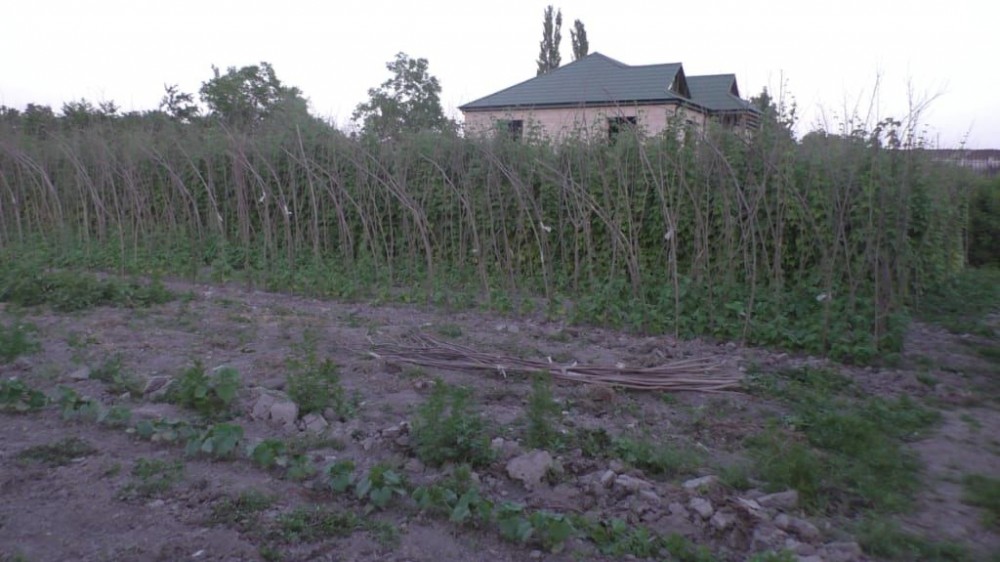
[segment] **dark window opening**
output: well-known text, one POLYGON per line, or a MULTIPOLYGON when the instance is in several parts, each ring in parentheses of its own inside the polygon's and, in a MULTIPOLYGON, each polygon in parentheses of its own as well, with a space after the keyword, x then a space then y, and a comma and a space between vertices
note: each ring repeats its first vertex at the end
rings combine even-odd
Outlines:
POLYGON ((637 124, 637 119, 634 115, 627 117, 618 117, 608 118, 608 133, 610 141, 614 141, 618 135, 624 132, 634 132, 637 124))
POLYGON ((523 139, 523 120, 504 120, 497 123, 497 127, 498 131, 506 135, 506 137, 512 140, 517 141, 523 139))

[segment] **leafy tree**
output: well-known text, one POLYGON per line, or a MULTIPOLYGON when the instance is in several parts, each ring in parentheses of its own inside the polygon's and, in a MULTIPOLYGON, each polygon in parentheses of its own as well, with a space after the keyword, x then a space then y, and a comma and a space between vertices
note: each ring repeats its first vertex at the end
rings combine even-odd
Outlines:
POLYGON ((393 61, 387 63, 386 67, 393 75, 379 86, 368 90, 369 101, 358 105, 351 117, 356 121, 360 122, 365 133, 381 139, 394 138, 403 133, 426 131, 443 131, 451 128, 452 122, 445 117, 440 100, 441 87, 437 78, 429 74, 427 58, 414 59, 400 51, 393 61))
POLYGON ((213 66, 214 78, 203 83, 199 91, 202 102, 208 107, 210 114, 233 126, 241 128, 254 127, 277 110, 291 105, 305 111, 307 104, 298 88, 284 86, 277 77, 272 65, 266 62, 262 62, 258 65, 245 66, 241 68, 229 67, 224 75, 217 67, 213 66))
POLYGON ((559 51, 561 40, 561 29, 562 21, 561 10, 555 11, 552 5, 548 5, 544 11, 543 30, 543 38, 540 44, 540 55, 537 63, 538 67, 537 72, 537 77, 545 74, 559 67, 561 63, 561 56, 559 51))
POLYGON ((40 105, 29 103, 22 115, 23 124, 25 131, 31 134, 40 136, 44 135, 54 129, 57 123, 57 119, 51 107, 46 105, 40 105))
POLYGON ((178 85, 168 85, 164 84, 165 94, 161 100, 159 105, 159 109, 169 115, 172 119, 183 122, 188 122, 198 115, 200 109, 195 105, 193 94, 180 91, 178 85))
POLYGON ((587 56, 589 52, 589 44, 584 24, 578 19, 574 21, 574 28, 570 31, 573 53, 573 57, 574 61, 587 56))

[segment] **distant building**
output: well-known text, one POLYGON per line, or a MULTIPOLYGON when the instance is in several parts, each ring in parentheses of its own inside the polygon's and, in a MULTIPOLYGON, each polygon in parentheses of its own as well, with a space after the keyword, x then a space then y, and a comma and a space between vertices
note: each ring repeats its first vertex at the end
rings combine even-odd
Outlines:
POLYGON ((753 128, 757 125, 759 113, 749 102, 741 98, 735 76, 728 74, 687 77, 680 63, 630 66, 598 53, 593 53, 567 65, 459 107, 464 114, 466 131, 473 134, 498 131, 519 139, 530 127, 550 138, 579 134, 612 137, 628 127, 639 127, 645 134, 656 135, 675 123, 703 128, 711 119, 732 127, 753 128))
POLYGON ((970 169, 980 174, 992 177, 1000 175, 1000 150, 995 149, 975 150, 953 149, 937 149, 930 151, 936 160, 948 162, 970 169))

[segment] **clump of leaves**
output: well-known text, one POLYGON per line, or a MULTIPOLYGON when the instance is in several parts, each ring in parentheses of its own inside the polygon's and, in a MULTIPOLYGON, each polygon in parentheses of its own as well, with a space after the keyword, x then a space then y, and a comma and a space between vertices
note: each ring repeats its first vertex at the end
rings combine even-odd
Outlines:
POLYGON ((21 412, 31 411, 41 409, 49 403, 48 397, 40 391, 30 388, 22 381, 18 379, 9 379, 0 381, 0 409, 21 412))
POLYGON ((932 562, 964 562, 973 560, 966 548, 961 545, 949 542, 937 542, 903 531, 892 521, 886 518, 868 517, 859 525, 858 540, 865 552, 883 559, 903 561, 918 560, 932 562))
POLYGON ((482 497, 477 487, 474 486, 471 477, 471 469, 466 465, 457 466, 451 475, 437 483, 416 488, 411 495, 420 510, 447 516, 451 522, 462 524, 472 521, 487 522, 491 520, 494 506, 492 502, 482 497))
POLYGON ((40 348, 39 344, 32 338, 31 334, 35 329, 29 324, 18 321, 15 321, 8 326, 0 322, 0 364, 9 363, 13 361, 22 355, 27 355, 37 352, 40 348))
POLYGON ((43 464, 50 467, 55 467, 67 465, 77 459, 97 453, 97 449, 85 440, 74 437, 70 437, 49 444, 30 447, 21 451, 17 455, 17 459, 28 462, 43 464))
POLYGON ((186 421, 180 420, 175 421, 163 419, 157 419, 155 420, 142 420, 137 423, 133 430, 136 435, 142 439, 148 440, 153 442, 168 443, 175 443, 186 442, 198 435, 200 429, 186 421))
POLYGON ((84 396, 79 395, 74 389, 63 386, 59 388, 60 395, 58 399, 58 404, 61 411, 61 415, 64 420, 82 419, 92 421, 98 421, 102 418, 104 411, 103 405, 97 400, 84 396))
POLYGON ((100 279, 93 275, 67 271, 47 271, 31 265, 7 272, 0 295, 0 301, 7 301, 22 306, 33 306, 48 305, 59 312, 72 312, 106 305, 130 307, 143 307, 173 301, 174 295, 157 279, 147 284, 136 281, 124 281, 114 278, 100 279))
POLYGON ((287 459, 288 449, 284 442, 278 439, 268 438, 254 445, 248 447, 247 453, 249 458, 256 464, 261 467, 267 469, 277 466, 283 466, 287 459))
POLYGON ((332 408, 343 422, 354 413, 354 405, 348 397, 340 382, 337 365, 328 359, 319 362, 310 354, 305 361, 290 360, 291 370, 287 377, 287 388, 289 396, 297 405, 301 415, 323 412, 327 408, 332 408))
POLYGON ((355 463, 350 460, 342 460, 334 463, 327 468, 327 480, 330 487, 335 493, 342 493, 347 491, 355 482, 355 463))
POLYGON ((526 415, 528 424, 527 423, 526 445, 531 448, 544 449, 559 445, 559 436, 553 425, 554 420, 560 411, 559 406, 553 398, 551 388, 551 377, 546 374, 540 374, 534 378, 532 385, 532 393, 529 399, 526 415))
POLYGON ((435 385, 427 401, 419 407, 411 432, 417 455, 424 462, 433 466, 439 466, 447 462, 467 463, 473 466, 483 466, 492 461, 493 455, 483 419, 470 403, 470 393, 467 389, 450 386, 439 380, 435 385))
POLYGON ((109 389, 112 394, 120 394, 127 393, 133 397, 138 397, 142 395, 142 383, 135 377, 129 375, 122 370, 122 358, 120 353, 104 360, 101 365, 90 371, 89 379, 98 380, 109 385, 109 389))
POLYGON ((342 537, 350 535, 357 530, 363 527, 363 521, 352 512, 335 511, 331 509, 319 506, 299 507, 291 512, 280 515, 276 520, 277 528, 268 534, 270 539, 288 543, 311 542, 328 539, 332 537, 342 537))
POLYGON ((216 370, 210 375, 206 375, 200 362, 186 370, 171 388, 167 396, 168 400, 177 404, 194 410, 207 418, 223 418, 231 415, 231 408, 241 384, 240 374, 234 369, 225 367, 216 370))
POLYGON ((218 458, 228 458, 233 455, 243 438, 244 432, 242 426, 236 424, 222 423, 210 426, 201 433, 191 437, 188 441, 185 450, 186 454, 191 455, 202 453, 218 458))
POLYGON ((132 480, 120 494, 122 498, 139 497, 145 498, 162 494, 168 490, 175 484, 183 479, 184 473, 184 464, 180 461, 171 462, 159 459, 139 458, 131 472, 132 480))
POLYGON ((649 441, 623 438, 613 440, 613 451, 622 461, 634 467, 654 475, 661 475, 669 477, 692 473, 700 466, 702 458, 693 448, 681 447, 665 443, 654 443, 649 441))

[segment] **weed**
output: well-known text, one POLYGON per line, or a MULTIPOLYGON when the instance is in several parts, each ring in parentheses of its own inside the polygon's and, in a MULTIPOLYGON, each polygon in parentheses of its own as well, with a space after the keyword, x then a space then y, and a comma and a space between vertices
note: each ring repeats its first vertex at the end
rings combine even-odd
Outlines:
POLYGON ((180 461, 170 462, 158 459, 140 458, 133 467, 131 474, 133 479, 119 495, 123 498, 130 498, 135 497, 146 498, 159 495, 170 489, 184 477, 184 464, 180 461))
POLYGON ((22 461, 41 464, 51 467, 65 466, 80 458, 92 455, 98 452, 90 443, 79 438, 72 437, 44 445, 34 446, 23 450, 17 454, 16 458, 22 461))
POLYGON ((277 466, 282 466, 282 460, 287 457, 288 452, 285 443, 277 439, 268 438, 253 446, 249 447, 247 453, 253 463, 263 468, 268 469, 277 466))
POLYGON ((655 444, 647 441, 620 438, 613 441, 613 448, 614 454, 627 464, 651 474, 670 477, 693 473, 701 463, 702 457, 692 449, 686 448, 680 448, 667 444, 655 444))
POLYGON ((59 388, 60 395, 57 402, 61 411, 61 415, 64 420, 71 420, 80 419, 92 421, 100 421, 106 413, 102 403, 89 397, 81 396, 74 390, 68 387, 63 386, 59 388))
POLYGON ((173 300, 174 296, 158 279, 146 285, 135 281, 124 282, 115 278, 99 279, 95 276, 66 271, 46 271, 28 266, 10 270, 0 280, 0 301, 7 301, 22 306, 34 306, 49 305, 52 309, 62 312, 70 312, 108 305, 130 307, 142 307, 165 303, 173 300))
POLYGON ((546 449, 557 445, 559 436, 553 426, 553 421, 559 413, 559 406, 552 397, 551 384, 551 377, 546 374, 538 374, 532 382, 532 393, 529 399, 526 416, 528 421, 526 439, 527 446, 531 448, 546 449))
POLYGON ((470 394, 467 389, 448 386, 439 380, 435 385, 427 401, 419 407, 416 419, 412 427, 412 436, 418 458, 429 465, 438 466, 446 462, 467 463, 474 466, 483 466, 492 461, 493 456, 484 422, 478 413, 469 404, 470 394))
POLYGON ((718 469, 718 475, 721 482, 727 486, 736 490, 747 490, 753 487, 750 480, 752 473, 752 467, 742 461, 734 464, 724 465, 718 469))
POLYGON ((187 369, 176 383, 172 385, 167 395, 169 401, 194 410, 206 418, 213 419, 228 417, 241 382, 239 373, 234 369, 226 367, 215 370, 210 376, 206 375, 201 364, 196 362, 193 366, 187 369))
POLYGON ((133 430, 136 435, 142 439, 148 440, 153 442, 170 443, 186 442, 198 435, 199 428, 183 420, 173 421, 162 419, 155 420, 142 420, 137 423, 133 430))
POLYGON ((783 550, 778 552, 765 552, 756 554, 747 561, 749 562, 797 562, 800 558, 790 551, 786 550, 783 550))
POLYGON ((916 376, 917 381, 931 388, 935 387, 940 381, 937 377, 935 377, 928 372, 918 372, 916 376))
POLYGON ((236 497, 225 498, 213 505, 210 522, 214 524, 231 526, 244 531, 256 527, 259 521, 260 514, 274 504, 275 498, 252 489, 243 491, 236 497))
POLYGON ((16 412, 24 412, 37 410, 42 408, 49 403, 48 397, 40 391, 30 388, 22 381, 18 379, 9 379, 0 381, 0 409, 5 410, 10 410, 16 412))
POLYGON ((970 474, 963 477, 963 502, 985 509, 984 523, 989 526, 1000 526, 1000 478, 975 474, 970 474))
POLYGON ((288 460, 285 477, 293 481, 302 481, 314 475, 318 471, 308 455, 302 454, 294 454, 288 460))
POLYGON ((311 354, 305 361, 290 361, 291 371, 287 377, 288 394, 298 407, 301 415, 323 412, 328 407, 333 409, 344 422, 354 413, 356 405, 349 400, 340 382, 337 365, 328 359, 318 363, 311 354))
POLYGON ((443 324, 436 327, 437 333, 444 337, 453 338, 458 338, 462 336, 463 332, 461 327, 455 324, 449 324, 443 324))
POLYGON ((859 526, 858 541, 866 553, 886 559, 904 561, 917 560, 931 562, 961 562, 970 561, 971 557, 964 547, 950 542, 935 542, 903 531, 893 522, 886 519, 869 517, 859 526))
POLYGON ((344 537, 352 534, 363 527, 363 522, 355 513, 338 511, 320 506, 298 507, 291 512, 280 515, 276 520, 277 528, 269 534, 269 538, 287 543, 314 542, 332 537, 344 537))
POLYGON ((103 382, 111 386, 109 389, 112 394, 118 395, 126 393, 133 397, 141 397, 143 389, 141 381, 137 378, 122 372, 122 357, 119 353, 113 356, 104 360, 101 365, 90 372, 89 378, 103 382))
POLYGON ((13 362, 17 358, 22 355, 28 355, 36 352, 40 349, 40 345, 34 340, 31 334, 36 331, 32 325, 16 320, 8 326, 0 323, 0 364, 13 362))
POLYGON ((612 438, 605 429, 601 428, 593 429, 580 428, 573 433, 571 437, 572 446, 580 449, 584 456, 591 458, 603 458, 612 453, 613 447, 613 442, 612 438))

